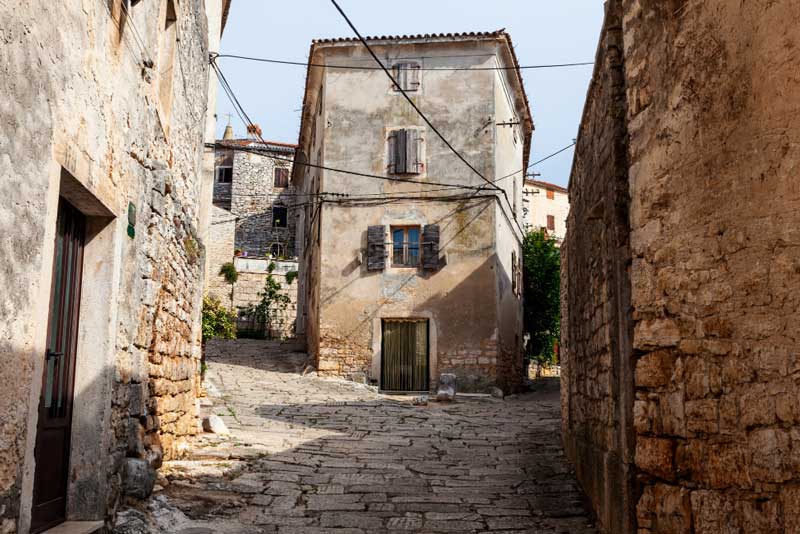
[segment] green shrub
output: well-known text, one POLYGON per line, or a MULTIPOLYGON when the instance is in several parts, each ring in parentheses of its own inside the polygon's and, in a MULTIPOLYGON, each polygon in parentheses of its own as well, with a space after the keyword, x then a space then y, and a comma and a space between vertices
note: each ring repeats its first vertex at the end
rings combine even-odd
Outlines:
POLYGON ((298 275, 298 271, 288 271, 285 276, 287 284, 287 285, 291 285, 295 279, 297 279, 298 275))
POLYGON ((236 339, 235 314, 223 306, 217 298, 205 296, 203 300, 202 317, 202 335, 203 341, 213 338, 236 339))

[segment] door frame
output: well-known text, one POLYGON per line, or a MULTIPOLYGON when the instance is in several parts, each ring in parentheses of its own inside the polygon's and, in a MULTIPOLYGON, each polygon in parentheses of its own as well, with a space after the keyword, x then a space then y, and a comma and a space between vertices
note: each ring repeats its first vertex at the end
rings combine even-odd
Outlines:
POLYGON ((382 324, 383 320, 427 320, 428 324, 428 379, 429 391, 424 393, 429 393, 435 389, 438 375, 438 345, 439 327, 432 311, 416 311, 412 314, 386 311, 372 318, 372 363, 370 369, 370 377, 373 382, 377 382, 380 389, 381 385, 381 377, 383 350, 383 339, 382 324))
POLYGON ((29 532, 31 525, 35 468, 34 452, 38 425, 38 408, 41 396, 54 256, 54 241, 59 200, 62 196, 87 217, 84 257, 83 284, 93 290, 82 292, 79 310, 77 355, 74 373, 74 398, 79 410, 73 409, 67 493, 67 521, 95 521, 105 519, 108 486, 111 412, 110 398, 113 387, 116 362, 116 340, 119 328, 118 307, 108 303, 118 303, 123 260, 123 243, 126 237, 125 224, 111 207, 123 205, 114 190, 100 190, 91 181, 91 164, 84 154, 90 153, 64 134, 57 134, 53 148, 54 158, 45 170, 48 177, 45 214, 42 218, 43 236, 36 244, 40 251, 41 260, 37 276, 37 286, 30 313, 33 331, 31 348, 23 356, 31 362, 32 372, 25 378, 28 385, 27 405, 28 412, 19 502, 18 532, 29 532))
MULTIPOLYGON (((47 326, 47 347, 42 371, 40 396, 38 406, 37 443, 42 431, 48 428, 41 419, 46 409, 43 405, 45 397, 45 388, 51 346, 61 349, 57 370, 53 373, 61 375, 63 367, 65 373, 63 387, 65 391, 63 416, 59 418, 63 421, 60 426, 64 426, 64 440, 61 448, 58 452, 62 455, 62 472, 58 474, 60 483, 64 486, 63 502, 56 505, 60 508, 52 512, 59 514, 34 528, 35 514, 32 509, 32 532, 40 532, 66 521, 71 449, 72 419, 75 396, 75 378, 78 359, 78 339, 83 279, 84 254, 87 231, 87 217, 76 206, 60 196, 58 210, 66 219, 63 224, 72 226, 75 233, 67 235, 72 243, 64 241, 60 265, 56 264, 59 258, 54 254, 58 237, 58 227, 53 242, 54 258, 52 263, 51 288, 47 326), (55 288, 56 276, 60 273, 63 277, 66 269, 67 274, 65 283, 57 294, 55 288), (75 247, 73 251, 74 256, 64 255, 67 246, 75 247), (58 311, 54 317, 53 310, 57 305, 58 311), (71 300, 67 303, 67 295, 71 295, 71 300)), ((32 507, 37 505, 36 475, 42 473, 38 464, 34 470, 34 487, 32 507)), ((34 445, 34 460, 41 460, 42 451, 38 451, 34 445)), ((60 221, 57 214, 56 227, 60 221)), ((43 506, 51 503, 38 503, 43 506)))

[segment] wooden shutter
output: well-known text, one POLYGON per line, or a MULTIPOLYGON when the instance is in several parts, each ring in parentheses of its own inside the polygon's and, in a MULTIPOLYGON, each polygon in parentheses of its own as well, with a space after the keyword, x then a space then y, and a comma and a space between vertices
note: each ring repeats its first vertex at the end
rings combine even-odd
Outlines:
POLYGON ((406 174, 419 174, 419 156, 418 152, 419 138, 419 131, 412 129, 406 130, 406 174))
POLYGON ((512 265, 512 276, 511 274, 512 282, 512 292, 514 295, 518 295, 518 267, 516 255, 516 251, 512 251, 511 261, 512 265))
POLYGON ((385 231, 384 226, 380 225, 368 226, 367 239, 367 271, 382 271, 385 267, 385 231))
POLYGON ((408 171, 407 149, 408 141, 408 130, 398 130, 397 132, 395 156, 395 170, 396 174, 406 174, 408 171))
POLYGON ((397 174, 397 137, 398 131, 394 131, 390 131, 387 142, 388 160, 388 170, 387 168, 389 174, 397 174))
POLYGON ((393 66, 393 76, 396 82, 397 82, 397 86, 392 87, 394 91, 399 91, 398 86, 400 89, 407 90, 407 71, 406 64, 402 63, 398 63, 393 66))
POLYGON ((407 76, 408 90, 413 91, 418 91, 420 84, 420 64, 412 63, 408 65, 407 76))
POLYGON ((439 267, 439 252, 440 232, 439 225, 434 224, 424 226, 422 237, 422 265, 424 270, 437 270, 439 267))

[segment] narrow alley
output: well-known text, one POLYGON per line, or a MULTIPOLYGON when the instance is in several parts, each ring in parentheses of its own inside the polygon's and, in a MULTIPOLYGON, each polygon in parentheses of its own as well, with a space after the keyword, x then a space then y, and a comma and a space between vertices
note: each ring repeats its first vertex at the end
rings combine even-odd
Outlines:
MULTIPOLYGON (((203 409, 220 416, 229 430, 229 436, 206 433, 195 439, 186 459, 165 462, 158 481, 162 488, 151 502, 151 531, 180 532, 184 534, 258 532, 300 533, 333 532, 344 534, 391 532, 526 532, 586 534, 595 532, 581 499, 581 493, 560 447, 558 379, 545 380, 536 392, 500 400, 487 396, 460 396, 453 404, 412 405, 413 397, 380 395, 360 384, 302 374, 308 362, 304 353, 292 352, 289 344, 249 340, 209 342, 206 384, 212 405, 203 409)), ((116 533, 140 532, 142 516, 129 509, 120 520, 116 533)))

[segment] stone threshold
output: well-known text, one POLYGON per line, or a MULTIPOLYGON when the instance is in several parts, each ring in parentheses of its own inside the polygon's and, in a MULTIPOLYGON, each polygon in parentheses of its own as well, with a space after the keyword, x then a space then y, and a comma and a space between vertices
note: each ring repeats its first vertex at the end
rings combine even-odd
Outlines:
POLYGON ((42 534, 93 534, 99 532, 104 528, 104 521, 67 521, 43 532, 42 534))

